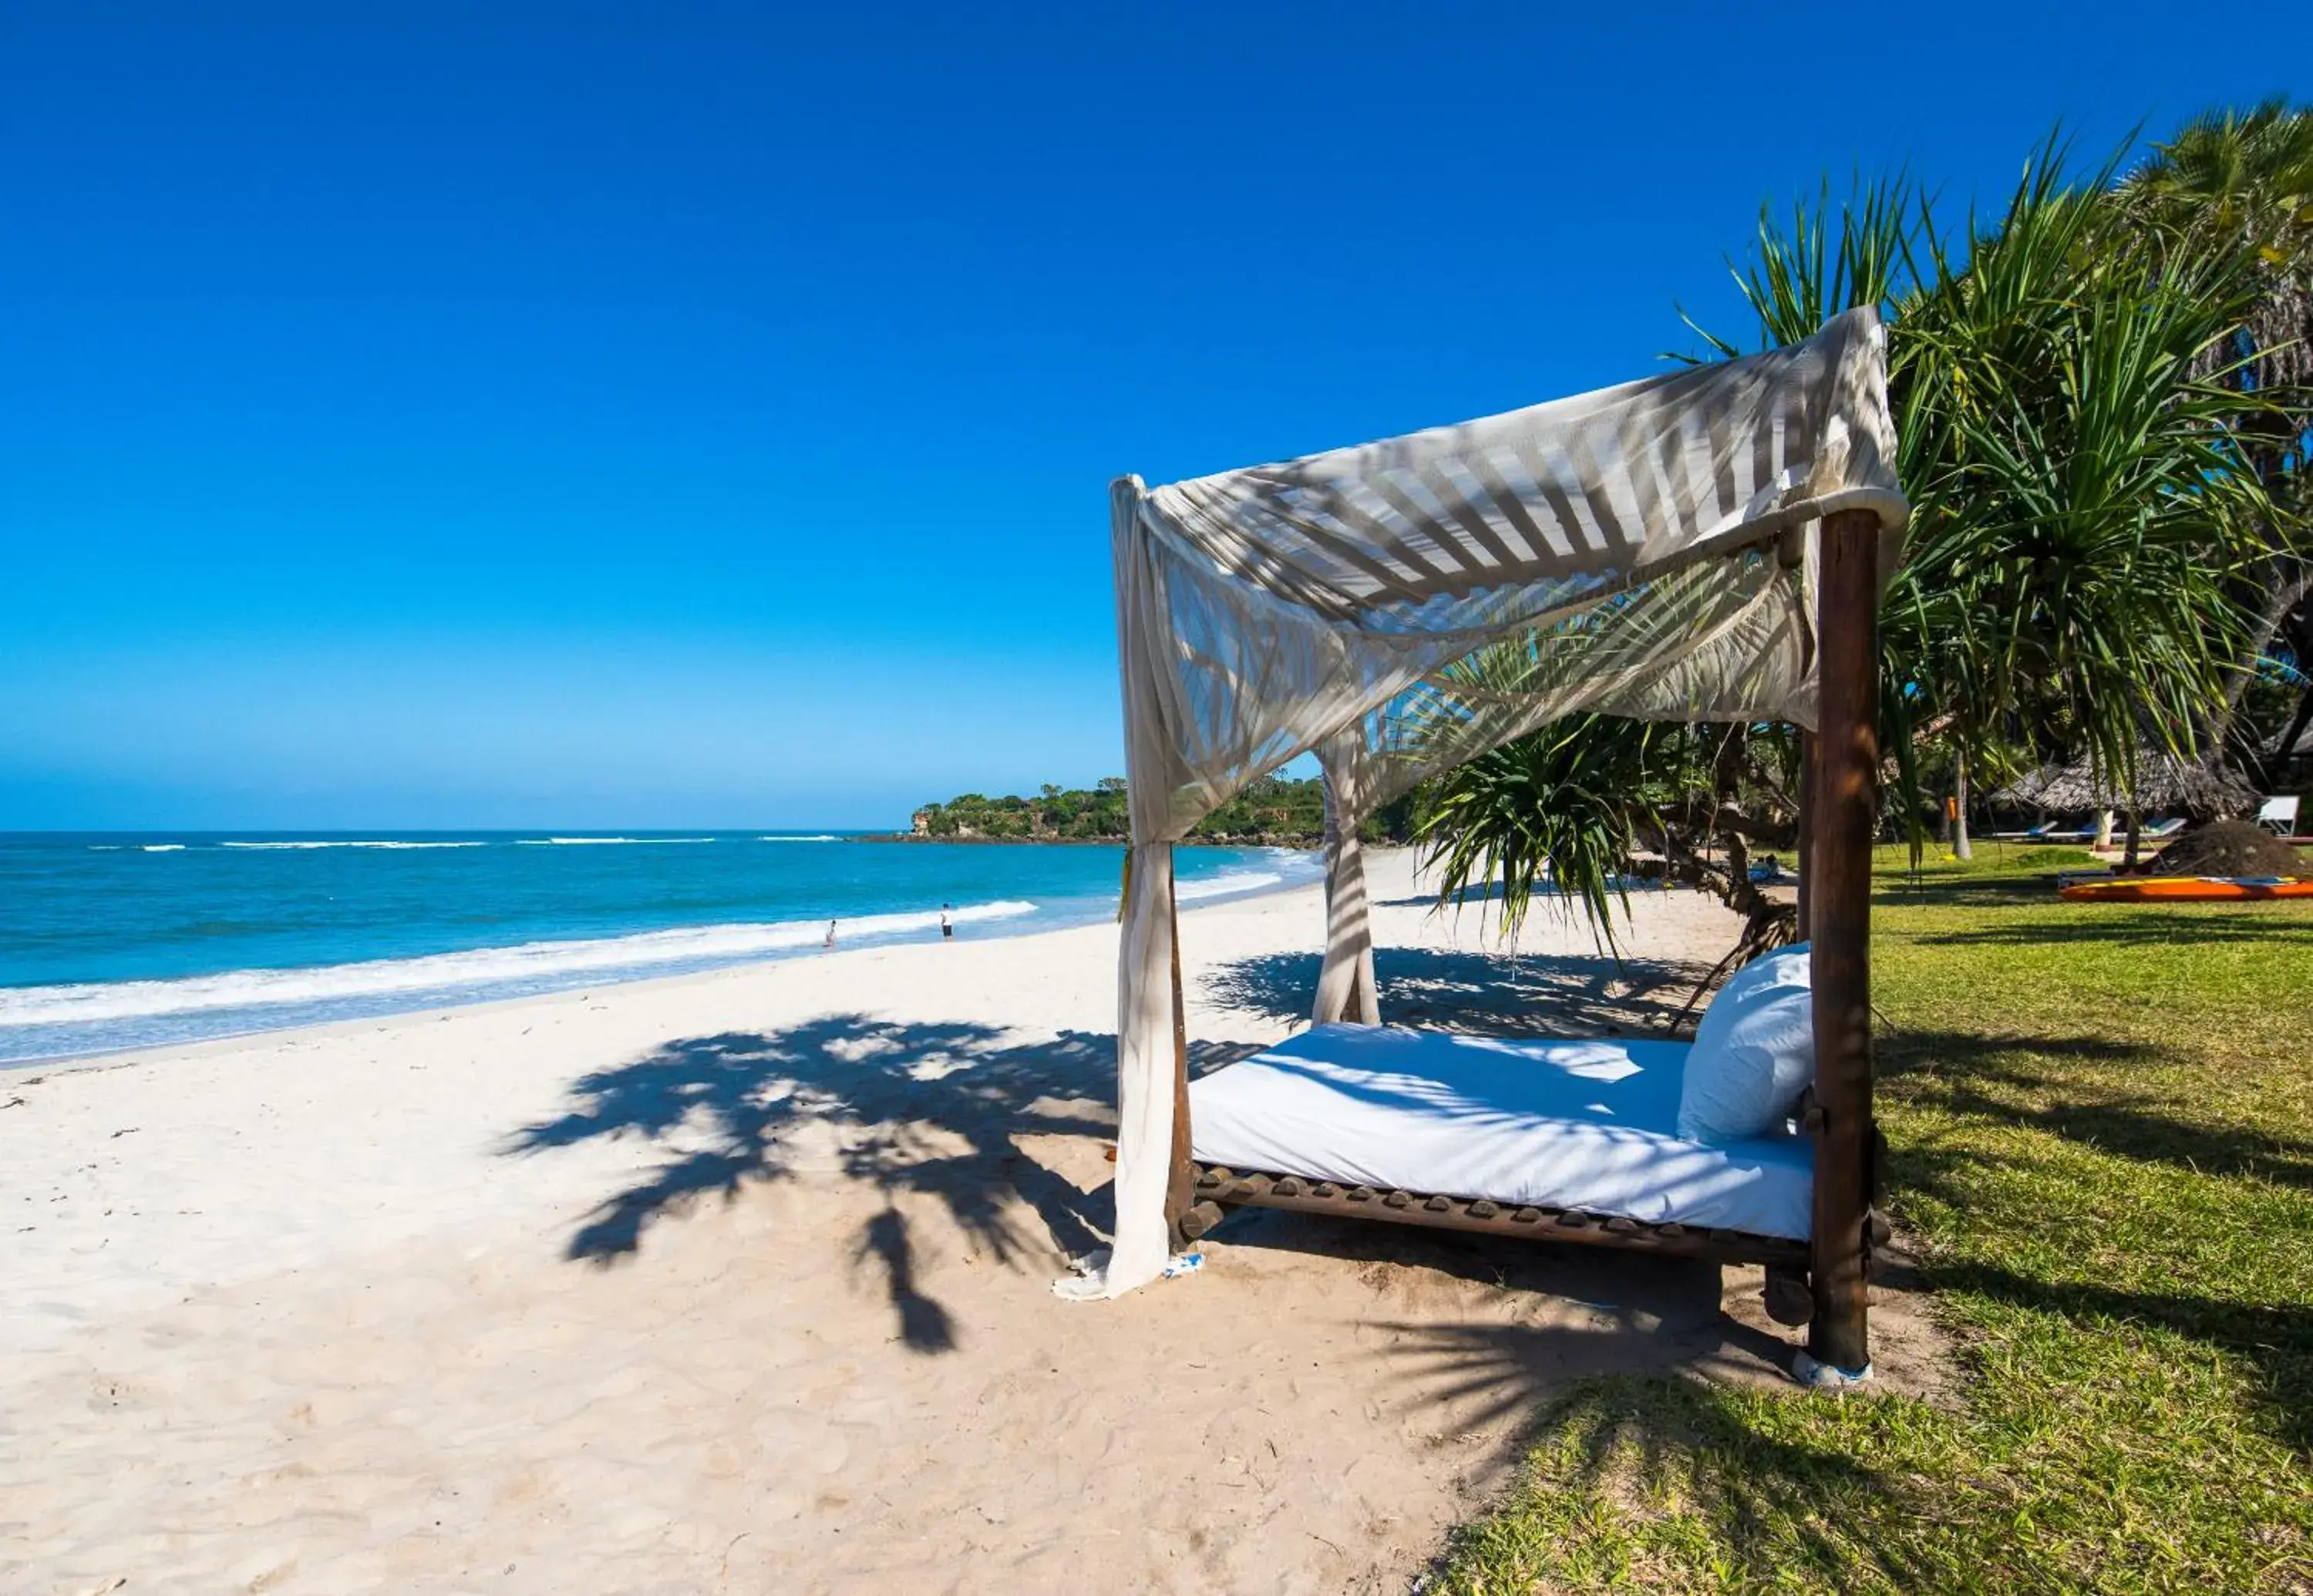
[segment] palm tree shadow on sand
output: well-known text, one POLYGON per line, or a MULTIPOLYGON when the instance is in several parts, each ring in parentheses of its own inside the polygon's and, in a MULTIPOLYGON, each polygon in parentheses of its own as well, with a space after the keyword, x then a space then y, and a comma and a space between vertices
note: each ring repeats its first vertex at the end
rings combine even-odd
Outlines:
MULTIPOLYGON (((1667 1035, 1711 966, 1689 961, 1555 955, 1513 955, 1385 947, 1376 950, 1376 972, 1384 1017, 1389 1023, 1498 1036, 1667 1035)), ((1285 953, 1244 957, 1206 974, 1207 995, 1229 1007, 1273 1019, 1306 1019, 1314 1003, 1321 961, 1315 953, 1285 953)))
MULTIPOLYGON (((1113 1204, 1106 1186, 1082 1193, 1022 1148, 1023 1136, 1109 1134, 1113 1123, 1114 1037, 1104 1033, 1066 1032, 1049 1041, 1015 1044, 1002 1028, 967 1023, 905 1024, 845 1013, 774 1033, 734 1032, 668 1041, 638 1061, 586 1074, 572 1084, 567 1112, 516 1132, 501 1151, 523 1156, 594 1141, 645 1138, 666 1151, 660 1164, 600 1203, 569 1240, 567 1257, 604 1267, 638 1251, 651 1225, 713 1195, 734 1201, 750 1185, 829 1168, 884 1195, 884 1208, 864 1226, 855 1256, 881 1266, 905 1344, 920 1352, 949 1351, 956 1343, 949 1313, 919 1289, 908 1220, 894 1200, 904 1195, 935 1198, 987 1255, 1016 1266, 1086 1252, 1104 1240, 1101 1223, 1113 1204)), ((1201 1067, 1250 1050, 1207 1043, 1193 1050, 1201 1067)))

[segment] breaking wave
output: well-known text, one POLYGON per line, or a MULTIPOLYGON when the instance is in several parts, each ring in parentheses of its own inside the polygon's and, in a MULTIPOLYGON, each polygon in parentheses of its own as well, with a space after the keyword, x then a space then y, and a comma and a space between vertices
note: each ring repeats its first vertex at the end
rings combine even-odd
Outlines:
POLYGON ((573 837, 555 836, 538 839, 517 839, 517 845, 532 846, 612 845, 643 845, 688 843, 711 843, 717 840, 712 837, 573 837))
MULTIPOLYGON (((368 1000, 429 994, 449 1001, 561 990, 610 975, 629 979, 741 962, 818 946, 825 936, 825 920, 794 921, 688 927, 607 939, 532 942, 508 947, 298 969, 254 969, 164 981, 131 981, 0 989, 0 1028, 140 1019, 239 1010, 352 1006, 375 1013, 368 1000)), ((937 930, 939 913, 933 911, 865 915, 838 920, 841 945, 937 930)), ((970 905, 950 912, 959 924, 1031 914, 1035 904, 1006 900, 970 905)))
POLYGON ((309 841, 224 841, 217 845, 225 849, 260 851, 283 850, 298 851, 339 848, 386 850, 418 850, 477 848, 488 846, 487 842, 479 841, 332 840, 309 841))
POLYGON ((1280 884, 1285 878, 1279 873, 1254 871, 1225 871, 1211 877, 1176 882, 1174 895, 1178 901, 1190 901, 1262 890, 1280 884))

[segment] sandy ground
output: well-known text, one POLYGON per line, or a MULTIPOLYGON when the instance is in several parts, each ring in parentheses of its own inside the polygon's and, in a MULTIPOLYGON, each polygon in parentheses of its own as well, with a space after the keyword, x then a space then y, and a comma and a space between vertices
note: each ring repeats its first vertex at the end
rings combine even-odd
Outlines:
MULTIPOLYGON (((1063 1305, 1048 1286, 1105 1222, 1115 934, 1096 927, 1029 938, 875 949, 381 1022, 366 1021, 0 1079, 0 1590, 13 1592, 1403 1592, 1513 1461, 1522 1419, 1554 1383, 1590 1371, 1682 1365, 1728 1379, 1774 1379, 1793 1339, 1763 1318, 1748 1271, 1271 1214, 1240 1213, 1207 1242, 1207 1270, 1109 1305, 1063 1305)), ((1374 862, 1385 1002, 1395 1018, 1492 1029, 1587 1031, 1658 1018, 1733 941, 1732 918, 1694 896, 1644 896, 1625 967, 1594 962, 1586 932, 1537 923, 1514 966, 1483 948, 1479 916, 1429 918, 1403 855, 1374 862)), ((1192 1033, 1204 1064, 1295 1029, 1314 984, 1322 910, 1312 888, 1183 913, 1192 1033)), ((1875 1320, 1882 1371, 1899 1386, 1932 1377, 1931 1336, 1900 1304, 1875 1320)))

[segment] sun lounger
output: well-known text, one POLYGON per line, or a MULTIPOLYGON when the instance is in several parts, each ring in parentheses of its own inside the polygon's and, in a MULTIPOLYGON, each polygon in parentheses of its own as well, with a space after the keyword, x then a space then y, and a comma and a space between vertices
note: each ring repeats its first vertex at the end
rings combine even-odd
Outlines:
POLYGON ((2043 842, 2071 842, 2090 838, 2096 833, 2093 825, 2073 825, 2061 821, 2049 821, 2023 833, 2021 840, 2043 842))
POLYGON ((2300 799, 2295 795, 2266 798, 2256 817, 2256 823, 2279 835, 2287 836, 2293 835, 2298 823, 2300 799))

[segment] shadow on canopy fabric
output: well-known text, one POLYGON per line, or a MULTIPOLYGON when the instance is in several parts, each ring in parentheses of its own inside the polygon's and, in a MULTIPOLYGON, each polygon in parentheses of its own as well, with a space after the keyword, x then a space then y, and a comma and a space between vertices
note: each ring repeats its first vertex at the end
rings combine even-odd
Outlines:
POLYGON ((1549 719, 1583 710, 1678 721, 1774 719, 1812 727, 1816 524, 1837 510, 1871 510, 1882 525, 1881 581, 1894 571, 1908 510, 1895 475, 1883 333, 1874 312, 1859 308, 1799 345, 1403 437, 1148 489, 1134 477, 1113 485, 1112 509, 1132 830, 1120 969, 1118 1224, 1105 1267, 1060 1287, 1068 1296, 1113 1296, 1155 1278, 1166 1260, 1165 1196, 1172 1157, 1172 843, 1246 783, 1304 752, 1316 751, 1328 780, 1328 935, 1317 1018, 1376 1018, 1358 823, 1376 806, 1549 719))

